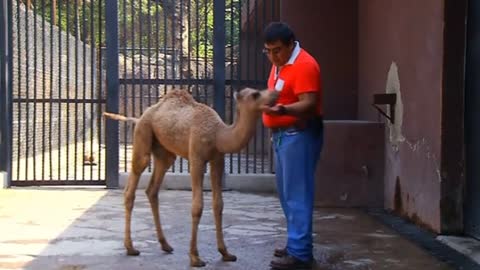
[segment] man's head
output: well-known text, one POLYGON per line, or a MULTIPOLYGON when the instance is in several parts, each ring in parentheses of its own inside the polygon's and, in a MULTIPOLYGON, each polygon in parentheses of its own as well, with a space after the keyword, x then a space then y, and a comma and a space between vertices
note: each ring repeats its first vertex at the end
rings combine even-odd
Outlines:
POLYGON ((285 65, 288 61, 292 53, 295 46, 295 36, 293 32, 289 26, 285 23, 279 22, 272 22, 265 28, 264 33, 264 52, 272 63, 277 66, 281 66, 285 65))

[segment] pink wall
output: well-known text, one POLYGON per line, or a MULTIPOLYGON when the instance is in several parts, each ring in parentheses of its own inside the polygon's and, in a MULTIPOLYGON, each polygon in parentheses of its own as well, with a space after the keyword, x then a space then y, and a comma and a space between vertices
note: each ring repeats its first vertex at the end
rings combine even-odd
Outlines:
POLYGON ((387 127, 386 140, 385 208, 393 210, 432 230, 440 231, 440 195, 441 180, 440 176, 441 144, 441 121, 443 54, 443 2, 436 0, 368 0, 359 5, 358 34, 359 38, 358 49, 358 85, 359 89, 358 110, 359 118, 363 120, 377 120, 379 115, 370 107, 374 93, 396 92, 403 105, 397 108, 397 127, 392 140, 387 127))

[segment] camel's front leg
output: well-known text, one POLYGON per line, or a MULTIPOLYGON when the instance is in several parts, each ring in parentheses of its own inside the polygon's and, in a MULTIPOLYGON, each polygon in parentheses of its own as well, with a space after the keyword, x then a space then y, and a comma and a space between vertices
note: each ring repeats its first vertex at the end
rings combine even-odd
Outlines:
POLYGON ((205 166, 205 162, 201 160, 191 159, 190 160, 192 184, 192 207, 191 211, 192 217, 192 229, 191 233, 190 254, 190 262, 191 266, 196 267, 202 267, 206 265, 206 263, 200 259, 197 247, 197 238, 198 226, 202 215, 203 209, 203 182, 205 166))
POLYGON ((224 155, 220 155, 210 162, 211 174, 211 182, 213 201, 212 199, 213 206, 212 206, 214 214, 216 230, 216 234, 218 251, 220 252, 224 261, 236 261, 236 256, 228 252, 224 241, 222 224, 223 214, 222 182, 222 180, 224 169, 224 155))

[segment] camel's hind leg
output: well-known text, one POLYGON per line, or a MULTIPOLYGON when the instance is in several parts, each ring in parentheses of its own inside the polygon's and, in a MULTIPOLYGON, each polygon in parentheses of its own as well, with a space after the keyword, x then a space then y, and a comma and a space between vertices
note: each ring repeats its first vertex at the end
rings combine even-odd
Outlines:
POLYGON ((162 146, 157 143, 153 143, 154 164, 154 168, 152 176, 149 185, 146 190, 146 193, 150 203, 155 224, 158 240, 161 244, 162 250, 169 253, 173 251, 173 248, 167 242, 165 237, 161 226, 159 210, 158 201, 158 193, 164 178, 164 176, 167 171, 174 162, 176 158, 174 154, 166 151, 162 146))
POLYGON ((219 154, 215 159, 210 161, 211 175, 211 183, 213 200, 212 201, 213 205, 212 206, 214 214, 216 230, 216 235, 218 251, 220 252, 224 261, 236 261, 236 256, 229 253, 224 242, 222 223, 223 214, 222 182, 221 184, 224 170, 224 154, 219 154))
POLYGON ((147 123, 140 121, 136 126, 134 134, 133 151, 131 164, 131 168, 127 184, 124 193, 124 201, 126 214, 125 217, 125 228, 124 245, 127 251, 127 255, 137 256, 141 253, 133 247, 131 236, 131 217, 135 198, 135 194, 140 177, 142 173, 148 165, 150 161, 153 134, 151 128, 147 123))

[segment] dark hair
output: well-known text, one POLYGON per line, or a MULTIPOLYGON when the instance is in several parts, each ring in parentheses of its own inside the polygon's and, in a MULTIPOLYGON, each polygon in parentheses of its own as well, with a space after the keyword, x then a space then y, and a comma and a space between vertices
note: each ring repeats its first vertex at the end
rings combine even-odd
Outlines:
POLYGON ((265 28, 264 33, 264 42, 268 44, 269 43, 273 43, 277 41, 281 41, 283 44, 287 45, 294 41, 295 41, 295 36, 292 30, 286 23, 280 22, 272 22, 265 28))

